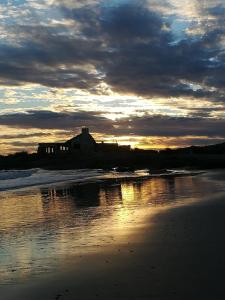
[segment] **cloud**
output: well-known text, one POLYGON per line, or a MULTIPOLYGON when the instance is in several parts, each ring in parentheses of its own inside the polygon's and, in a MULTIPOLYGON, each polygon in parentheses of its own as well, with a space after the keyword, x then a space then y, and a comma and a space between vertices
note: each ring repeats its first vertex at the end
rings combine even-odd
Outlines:
POLYGON ((16 147, 20 148, 22 147, 23 149, 28 147, 29 151, 31 149, 29 148, 37 147, 37 143, 36 142, 32 142, 28 141, 30 142, 16 141, 15 141, 8 143, 4 143, 6 146, 7 144, 10 145, 10 149, 12 147, 16 147))
MULTIPOLYGON (((41 111, 29 111, 25 113, 6 114, 0 116, 0 125, 5 125, 13 127, 21 128, 56 129, 73 130, 85 126, 90 127, 91 131, 95 133, 101 133, 118 136, 136 136, 145 137, 149 136, 154 137, 180 137, 189 136, 225 138, 224 128, 225 126, 225 120, 206 117, 171 117, 163 115, 155 115, 151 116, 147 115, 140 117, 133 116, 128 118, 118 119, 114 121, 101 116, 101 113, 97 112, 63 112, 41 111)), ((22 134, 22 138, 26 136, 26 134, 22 134)), ((35 132, 32 136, 36 136, 35 132)))
POLYGON ((115 50, 113 53, 114 57, 109 64, 105 64, 106 82, 119 92, 126 93, 134 93, 139 95, 172 97, 176 96, 194 96, 197 98, 208 98, 218 100, 224 100, 224 90, 211 89, 214 87, 222 87, 219 82, 222 78, 222 74, 216 75, 225 69, 217 61, 211 58, 218 56, 220 51, 216 42, 216 36, 220 34, 221 29, 214 30, 206 33, 201 40, 196 40, 192 38, 187 39, 187 37, 178 43, 173 43, 172 28, 167 24, 167 30, 163 30, 165 23, 161 17, 157 14, 135 5, 134 6, 129 4, 111 9, 108 13, 107 18, 103 20, 102 25, 103 31, 106 35, 105 39, 110 47, 115 50), (198 89, 194 89, 194 85, 199 85, 198 89))
POLYGON ((24 128, 52 129, 64 129, 71 130, 75 128, 79 128, 83 126, 87 126, 94 130, 98 130, 102 131, 112 128, 112 123, 110 120, 103 117, 97 112, 59 112, 45 111, 29 111, 25 113, 14 113, 2 115, 0 117, 0 125, 5 125, 13 127, 24 128))
POLYGON ((48 136, 51 134, 49 133, 44 133, 38 132, 36 133, 20 134, 10 134, 0 135, 0 140, 7 139, 5 140, 18 139, 24 139, 38 137, 43 137, 48 136))
MULTIPOLYGON (((223 75, 224 71, 224 54, 221 48, 221 40, 224 34, 222 7, 216 1, 216 6, 209 5, 198 4, 193 0, 193 5, 189 7, 190 11, 196 10, 196 14, 201 18, 206 30, 201 38, 193 36, 184 35, 182 40, 175 43, 171 17, 150 5, 151 1, 112 1, 111 6, 105 1, 82 1, 80 5, 75 5, 70 1, 52 2, 51 7, 55 13, 52 17, 59 21, 73 20, 73 22, 62 25, 58 23, 28 24, 9 27, 12 32, 17 33, 19 45, 1 43, 0 48, 0 84, 23 85, 29 82, 52 87, 71 87, 95 92, 97 86, 103 82, 107 83, 115 91, 122 93, 130 93, 152 97, 184 97, 207 98, 213 101, 224 101, 225 92, 223 75), (214 16, 213 21, 207 26, 201 12, 205 11, 214 16), (198 89, 193 88, 193 84, 198 85, 198 89)), ((170 7, 177 7, 177 18, 182 7, 175 1, 170 2, 170 7)), ((50 7, 46 5, 46 14, 50 7)))
POLYGON ((223 119, 206 118, 196 117, 171 117, 160 115, 156 116, 152 116, 136 117, 124 119, 117 122, 118 128, 117 126, 118 134, 122 135, 126 135, 131 134, 139 136, 149 136, 176 137, 193 136, 204 137, 206 140, 206 137, 216 137, 225 138, 224 125, 225 127, 225 120, 223 119))

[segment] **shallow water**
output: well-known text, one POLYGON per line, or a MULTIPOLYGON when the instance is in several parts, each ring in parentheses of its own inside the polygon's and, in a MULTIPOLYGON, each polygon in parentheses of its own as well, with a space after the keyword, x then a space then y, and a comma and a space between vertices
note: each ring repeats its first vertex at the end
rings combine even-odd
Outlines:
MULTIPOLYGON (((122 182, 118 179, 113 181, 98 181, 96 177, 94 181, 83 184, 73 182, 57 184, 55 183, 50 186, 32 187, 24 189, 4 191, 0 192, 0 284, 8 284, 24 281, 59 269, 63 270, 65 266, 73 257, 94 251, 101 252, 103 247, 111 247, 119 243, 128 243, 132 238, 132 234, 135 230, 144 224, 154 210, 158 207, 202 199, 225 191, 225 171, 212 171, 194 176, 159 178, 142 178, 138 176, 131 180, 122 182)), ((109 178, 111 174, 104 174, 104 178, 109 178)), ((18 179, 11 174, 10 180, 18 179)), ((69 170, 65 176, 72 176, 69 170)), ((114 178, 122 176, 114 174, 114 178)))

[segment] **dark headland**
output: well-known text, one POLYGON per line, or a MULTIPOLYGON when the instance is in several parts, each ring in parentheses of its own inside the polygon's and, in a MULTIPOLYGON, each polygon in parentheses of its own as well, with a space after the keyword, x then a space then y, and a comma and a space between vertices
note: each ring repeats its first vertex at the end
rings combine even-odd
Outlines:
POLYGON ((218 144, 206 146, 194 146, 183 148, 172 149, 168 148, 160 151, 153 150, 131 149, 129 145, 124 146, 120 146, 116 143, 96 143, 87 128, 83 128, 81 134, 63 143, 43 143, 39 144, 38 149, 36 153, 29 154, 25 151, 12 154, 6 156, 0 155, 0 169, 16 169, 35 168, 58 169, 94 168, 109 169, 115 167, 124 167, 133 169, 140 168, 162 169, 163 168, 200 168, 204 169, 225 168, 225 142, 218 144))
POLYGON ((88 128, 82 128, 82 133, 63 143, 40 143, 37 148, 37 152, 30 154, 24 151, 4 156, 0 155, 0 169, 16 169, 35 168, 58 169, 94 168, 109 169, 115 167, 124 167, 133 169, 142 168, 160 169, 167 168, 200 168, 204 169, 225 168, 225 142, 219 144, 204 146, 192 146, 184 148, 171 149, 169 148, 159 151, 153 150, 131 149, 129 145, 121 146, 116 143, 96 143, 89 132, 88 128))

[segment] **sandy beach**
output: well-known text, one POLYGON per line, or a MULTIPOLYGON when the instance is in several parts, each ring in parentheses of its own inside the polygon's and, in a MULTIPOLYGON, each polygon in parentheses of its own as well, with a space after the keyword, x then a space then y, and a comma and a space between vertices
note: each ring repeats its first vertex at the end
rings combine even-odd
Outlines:
POLYGON ((110 247, 102 248, 96 253, 74 256, 73 260, 69 259, 69 264, 66 270, 50 276, 44 276, 25 284, 21 283, 13 286, 7 285, 1 287, 1 298, 5 300, 24 299, 36 300, 65 299, 144 299, 225 299, 225 288, 224 284, 225 272, 225 194, 220 194, 200 201, 155 209, 154 213, 147 219, 144 225, 133 231, 128 242, 110 247))

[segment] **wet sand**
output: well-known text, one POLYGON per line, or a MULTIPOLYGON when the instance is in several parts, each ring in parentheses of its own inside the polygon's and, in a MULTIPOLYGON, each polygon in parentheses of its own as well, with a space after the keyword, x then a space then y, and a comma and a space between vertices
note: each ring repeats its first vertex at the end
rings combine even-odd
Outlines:
POLYGON ((61 299, 105 299, 137 299, 225 299, 225 293, 225 194, 220 194, 219 196, 198 202, 156 209, 154 214, 147 220, 143 227, 136 229, 131 236, 129 242, 107 248, 103 247, 96 253, 74 256, 73 260, 68 259, 69 263, 67 270, 53 276, 46 276, 25 284, 1 286, 1 299, 7 300, 22 299, 36 300, 61 299))

